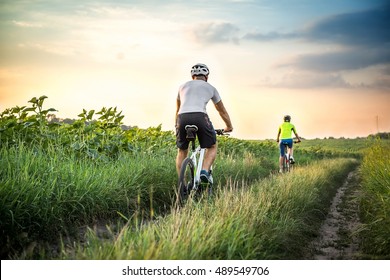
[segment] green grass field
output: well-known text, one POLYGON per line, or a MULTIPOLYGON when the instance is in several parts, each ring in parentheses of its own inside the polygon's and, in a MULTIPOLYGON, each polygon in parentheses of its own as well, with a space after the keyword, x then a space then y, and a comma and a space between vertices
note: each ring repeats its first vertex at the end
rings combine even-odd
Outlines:
POLYGON ((250 141, 231 138, 219 138, 219 154, 214 167, 216 186, 214 197, 195 202, 190 201, 184 208, 175 208, 177 178, 175 167, 176 150, 173 132, 162 131, 160 127, 143 130, 135 127, 125 131, 120 126, 123 116, 113 108, 104 108, 98 112, 84 110, 74 124, 57 124, 48 122, 47 115, 52 111, 43 109, 44 96, 30 100, 31 107, 17 107, 4 111, 0 116, 0 227, 1 259, 303 259, 305 246, 312 240, 323 220, 333 196, 350 171, 359 167, 362 179, 359 215, 364 225, 359 232, 365 257, 374 259, 389 258, 390 246, 389 234, 390 160, 389 156, 390 140, 370 138, 346 139, 306 140, 296 146, 295 155, 297 163, 292 173, 278 175, 278 145, 270 141, 250 141))

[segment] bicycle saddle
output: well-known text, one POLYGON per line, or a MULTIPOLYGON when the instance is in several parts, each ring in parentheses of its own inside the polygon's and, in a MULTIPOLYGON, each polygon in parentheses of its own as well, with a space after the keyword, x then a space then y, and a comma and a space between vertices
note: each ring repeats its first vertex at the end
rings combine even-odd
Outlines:
POLYGON ((186 135, 186 139, 189 141, 191 141, 195 139, 196 137, 196 132, 198 131, 198 127, 195 125, 186 125, 185 127, 186 133, 187 131, 186 135))

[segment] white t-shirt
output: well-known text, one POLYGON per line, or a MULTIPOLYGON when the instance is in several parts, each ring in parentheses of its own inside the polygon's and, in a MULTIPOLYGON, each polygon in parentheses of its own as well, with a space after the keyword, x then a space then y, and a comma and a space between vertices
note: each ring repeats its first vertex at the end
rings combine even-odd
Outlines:
POLYGON ((179 91, 177 98, 180 102, 180 108, 178 114, 186 113, 201 112, 206 113, 206 106, 209 101, 212 100, 214 104, 218 103, 221 99, 219 94, 215 87, 214 87, 207 82, 202 80, 191 80, 180 86, 179 91))

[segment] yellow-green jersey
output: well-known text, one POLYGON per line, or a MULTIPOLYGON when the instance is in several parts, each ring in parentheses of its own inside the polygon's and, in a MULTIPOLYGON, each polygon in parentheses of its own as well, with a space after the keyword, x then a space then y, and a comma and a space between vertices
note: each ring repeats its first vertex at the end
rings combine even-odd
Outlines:
POLYGON ((297 134, 295 126, 289 122, 284 122, 279 126, 280 138, 283 139, 292 139, 292 132, 294 132, 294 134, 297 134))

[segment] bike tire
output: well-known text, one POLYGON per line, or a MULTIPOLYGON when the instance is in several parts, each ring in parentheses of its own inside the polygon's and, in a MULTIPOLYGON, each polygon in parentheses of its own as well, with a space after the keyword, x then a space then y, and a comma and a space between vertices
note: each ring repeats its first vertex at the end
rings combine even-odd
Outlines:
POLYGON ((178 184, 178 198, 180 205, 183 205, 186 201, 189 196, 192 189, 195 175, 195 170, 193 162, 190 158, 186 158, 183 162, 181 167, 179 179, 178 184))
POLYGON ((290 164, 288 159, 287 156, 284 156, 283 163, 283 172, 286 173, 290 171, 290 164))
POLYGON ((290 160, 288 164, 289 164, 289 170, 288 168, 289 172, 290 172, 294 171, 293 170, 294 163, 293 165, 290 160))

